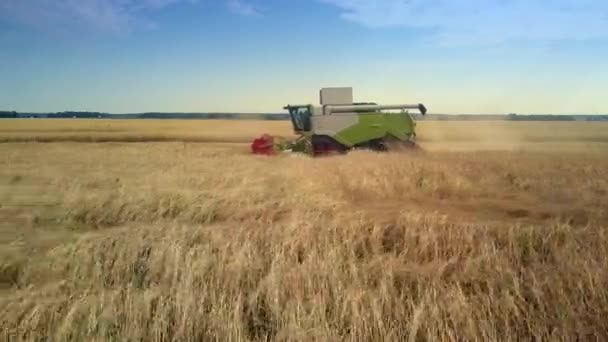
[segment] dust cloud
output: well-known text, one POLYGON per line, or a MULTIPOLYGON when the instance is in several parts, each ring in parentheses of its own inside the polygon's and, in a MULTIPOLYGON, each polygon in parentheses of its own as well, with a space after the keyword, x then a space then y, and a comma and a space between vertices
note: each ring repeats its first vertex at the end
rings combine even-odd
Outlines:
POLYGON ((490 121, 418 121, 417 126, 417 140, 426 150, 449 151, 521 151, 554 149, 553 145, 570 140, 564 136, 564 129, 552 129, 541 124, 543 123, 490 121))

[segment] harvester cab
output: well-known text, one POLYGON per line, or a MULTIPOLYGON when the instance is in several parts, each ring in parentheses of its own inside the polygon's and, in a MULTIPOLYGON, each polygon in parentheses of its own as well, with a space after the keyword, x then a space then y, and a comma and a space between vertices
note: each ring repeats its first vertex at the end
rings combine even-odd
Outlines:
POLYGON ((320 90, 320 106, 315 106, 311 104, 288 105, 283 108, 289 113, 294 133, 300 136, 297 140, 290 142, 266 134, 255 140, 252 146, 252 152, 258 154, 273 154, 283 151, 305 152, 314 155, 333 153, 344 153, 352 149, 362 148, 378 151, 385 151, 389 149, 389 145, 415 147, 416 123, 409 110, 414 109, 425 115, 427 111, 426 107, 422 104, 379 105, 374 102, 353 102, 353 90, 349 87, 342 88, 324 88, 320 90), (397 112, 388 112, 391 110, 400 110, 397 112))
POLYGON ((311 117, 313 110, 313 105, 289 105, 283 108, 288 111, 292 122, 293 128, 295 133, 300 134, 311 131, 312 127, 311 122, 311 117))

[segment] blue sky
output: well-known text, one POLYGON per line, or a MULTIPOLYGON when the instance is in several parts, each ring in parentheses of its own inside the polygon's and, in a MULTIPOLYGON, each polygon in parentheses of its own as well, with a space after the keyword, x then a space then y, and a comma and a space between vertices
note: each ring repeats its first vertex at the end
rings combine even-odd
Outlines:
POLYGON ((458 113, 608 113, 608 1, 583 0, 265 0, 0 0, 0 110, 37 111, 87 110, 119 113, 153 111, 211 111, 280 112, 286 103, 318 103, 318 88, 328 86, 353 86, 356 100, 386 103, 425 103, 431 112, 458 113))

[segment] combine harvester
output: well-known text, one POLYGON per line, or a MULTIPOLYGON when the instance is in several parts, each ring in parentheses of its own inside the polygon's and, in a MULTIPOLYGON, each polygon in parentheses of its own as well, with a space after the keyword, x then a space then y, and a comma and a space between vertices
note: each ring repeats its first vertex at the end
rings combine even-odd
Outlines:
POLYGON ((353 103, 353 92, 351 87, 343 88, 324 88, 320 90, 320 107, 309 104, 299 105, 288 105, 283 108, 289 112, 294 131, 300 137, 292 142, 284 138, 265 134, 255 139, 250 146, 253 154, 273 155, 284 152, 301 152, 314 156, 324 155, 337 153, 342 154, 354 149, 364 149, 376 151, 386 151, 398 147, 418 148, 415 142, 416 132, 416 122, 407 109, 418 109, 423 116, 428 111, 423 104, 379 105, 375 103, 353 103), (401 110, 398 112, 382 112, 388 110, 401 110))

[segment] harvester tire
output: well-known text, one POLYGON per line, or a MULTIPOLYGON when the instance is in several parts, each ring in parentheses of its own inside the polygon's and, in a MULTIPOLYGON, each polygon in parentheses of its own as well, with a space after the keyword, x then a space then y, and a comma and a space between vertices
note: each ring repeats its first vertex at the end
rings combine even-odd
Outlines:
POLYGON ((389 136, 381 140, 383 150, 381 151, 391 152, 406 151, 410 152, 415 151, 422 151, 421 147, 413 140, 409 140, 405 141, 389 136))
POLYGON ((339 154, 344 154, 348 151, 344 146, 331 137, 324 135, 315 135, 311 137, 311 143, 313 151, 313 155, 318 156, 322 155, 339 154))

